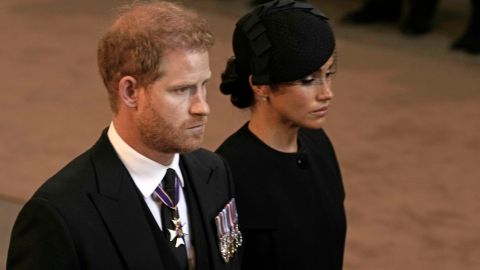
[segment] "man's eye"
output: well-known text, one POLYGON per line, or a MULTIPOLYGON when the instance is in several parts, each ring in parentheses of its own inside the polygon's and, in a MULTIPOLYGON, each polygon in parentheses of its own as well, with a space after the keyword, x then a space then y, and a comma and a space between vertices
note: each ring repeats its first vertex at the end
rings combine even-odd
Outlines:
POLYGON ((186 87, 182 88, 175 89, 175 92, 180 94, 190 91, 190 88, 186 87))

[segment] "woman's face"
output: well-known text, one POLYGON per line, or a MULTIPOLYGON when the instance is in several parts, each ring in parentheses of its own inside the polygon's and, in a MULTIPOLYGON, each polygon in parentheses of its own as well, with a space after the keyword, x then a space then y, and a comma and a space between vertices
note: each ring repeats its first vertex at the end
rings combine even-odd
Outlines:
POLYGON ((273 117, 281 123, 289 126, 316 129, 321 128, 326 118, 330 103, 333 97, 333 93, 331 87, 332 79, 335 72, 335 58, 333 55, 319 70, 299 80, 291 82, 275 85, 268 96, 273 117))

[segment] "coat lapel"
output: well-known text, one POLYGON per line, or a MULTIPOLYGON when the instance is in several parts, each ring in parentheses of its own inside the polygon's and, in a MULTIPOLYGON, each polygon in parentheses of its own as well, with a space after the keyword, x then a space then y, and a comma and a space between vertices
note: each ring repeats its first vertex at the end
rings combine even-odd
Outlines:
POLYGON ((92 162, 97 173, 98 193, 94 193, 90 194, 92 201, 96 206, 108 229, 114 242, 117 246, 120 253, 128 269, 169 269, 161 259, 159 250, 156 242, 152 234, 152 230, 148 223, 147 218, 134 184, 128 172, 119 159, 104 132, 102 136, 93 149, 92 162))
MULTIPOLYGON (((202 270, 226 269, 226 265, 221 260, 218 244, 218 240, 216 228, 214 220, 215 217, 224 205, 222 205, 228 196, 225 192, 225 190, 221 190, 215 182, 218 168, 214 166, 212 168, 204 162, 200 162, 199 158, 192 154, 182 155, 182 164, 187 174, 188 182, 191 188, 190 194, 194 195, 190 198, 189 209, 193 203, 198 207, 199 216, 191 222, 201 222, 203 226, 197 226, 192 223, 191 227, 193 230, 195 241, 195 249, 200 252, 196 253, 197 269, 202 270)), ((226 182, 226 179, 221 180, 226 182)))
POLYGON ((187 174, 188 183, 190 186, 189 208, 195 207, 199 210, 195 216, 195 212, 191 212, 192 216, 191 227, 195 241, 196 259, 196 265, 198 270, 211 269, 217 269, 216 267, 211 268, 214 263, 210 264, 208 261, 215 262, 214 257, 218 251, 216 240, 216 234, 213 234, 212 225, 213 227, 213 220, 210 220, 211 212, 215 210, 215 200, 210 182, 214 169, 204 166, 194 155, 182 155, 182 164, 187 174), (201 221, 201 227, 197 223, 201 221))

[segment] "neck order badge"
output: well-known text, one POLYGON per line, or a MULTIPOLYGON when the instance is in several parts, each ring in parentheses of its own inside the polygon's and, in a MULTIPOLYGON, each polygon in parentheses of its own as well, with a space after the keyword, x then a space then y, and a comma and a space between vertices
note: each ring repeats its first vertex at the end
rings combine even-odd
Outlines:
POLYGON ((164 227, 164 232, 168 229, 170 241, 174 241, 176 238, 175 247, 178 247, 185 244, 184 239, 183 225, 179 217, 178 212, 177 206, 179 199, 180 182, 174 170, 169 168, 163 180, 163 188, 159 185, 155 190, 153 194, 154 195, 154 199, 159 200, 163 203, 161 213, 162 211, 162 219, 164 227), (163 205, 169 208, 168 209, 164 209, 163 205), (172 224, 168 224, 170 220, 172 224))

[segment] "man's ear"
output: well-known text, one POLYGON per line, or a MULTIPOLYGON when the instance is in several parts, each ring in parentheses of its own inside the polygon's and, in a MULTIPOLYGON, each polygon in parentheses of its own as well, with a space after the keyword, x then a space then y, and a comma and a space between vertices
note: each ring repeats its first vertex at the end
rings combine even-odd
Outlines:
POLYGON ((260 98, 264 100, 267 100, 271 91, 270 90, 270 86, 268 85, 254 85, 252 82, 252 75, 250 75, 248 79, 249 79, 249 84, 254 93, 255 96, 260 98))
POLYGON ((130 76, 125 76, 120 79, 118 86, 119 96, 119 101, 126 105, 128 107, 133 108, 137 107, 138 95, 138 85, 137 81, 134 77, 130 76))

